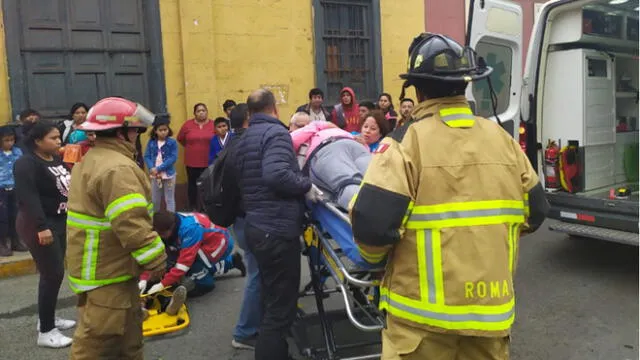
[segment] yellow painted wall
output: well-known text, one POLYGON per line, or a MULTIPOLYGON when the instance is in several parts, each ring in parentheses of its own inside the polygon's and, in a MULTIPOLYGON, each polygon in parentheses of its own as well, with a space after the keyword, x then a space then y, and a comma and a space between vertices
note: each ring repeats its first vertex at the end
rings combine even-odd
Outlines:
MULTIPOLYGON (((245 0, 161 0, 160 4, 168 111, 172 114, 172 126, 175 133, 185 120, 192 117, 193 105, 201 101, 208 105, 211 119, 222 115, 222 103, 227 99, 244 102, 251 91, 264 85, 277 87, 276 95, 282 95, 283 104, 278 105, 282 120, 287 120, 296 107, 306 102, 308 90, 314 86, 315 79, 311 5, 311 1, 245 0)), ((184 182, 185 177, 183 166, 178 164, 178 182, 184 182)))
POLYGON ((9 86, 9 81, 5 41, 5 32, 3 20, 2 5, 2 0, 0 0, 0 124, 5 124, 11 121, 11 106, 9 86))
MULTIPOLYGON (((228 98, 244 103, 250 91, 264 85, 274 87, 276 94, 282 102, 279 106, 282 121, 287 121, 297 106, 307 102, 307 91, 315 85, 315 67, 312 1, 284 0, 160 0, 162 35, 168 110, 172 115, 173 128, 176 133, 185 120, 191 117, 193 104, 203 102, 209 105, 210 117, 222 115, 221 103, 228 98)), ((424 0, 405 0, 401 1, 381 0, 381 42, 384 91, 391 93, 396 104, 402 82, 397 78, 405 69, 407 48, 413 37, 424 29, 424 0)), ((2 0, 0 0, 0 124, 11 120, 11 107, 4 30, 1 13, 2 0)), ((178 164, 178 182, 185 182, 184 167, 178 164)))
MULTIPOLYGON (((168 109, 172 116, 172 126, 176 132, 183 122, 192 116, 192 106, 200 101, 207 104, 212 118, 222 114, 221 104, 227 97, 243 103, 251 90, 266 85, 275 87, 276 96, 284 102, 279 105, 281 120, 287 121, 298 105, 306 103, 308 90, 315 86, 315 68, 312 0, 191 0, 187 1, 171 0, 160 0, 164 58, 168 109)), ((413 37, 424 30, 424 0, 405 0, 401 1, 381 0, 381 44, 384 91, 391 93, 397 104, 402 82, 397 76, 406 70, 407 49, 413 37)), ((185 177, 183 166, 178 164, 178 182, 184 182, 185 177)))
MULTIPOLYGON (((424 5, 424 0, 380 0, 381 26, 381 48, 383 68, 383 81, 384 87, 383 91, 392 95, 394 105, 398 108, 401 88, 404 81, 398 77, 399 75, 406 72, 407 64, 408 49, 414 37, 425 31, 425 25, 424 16, 425 12, 424 5)), ((413 88, 407 90, 405 97, 410 97, 416 100, 413 88)))

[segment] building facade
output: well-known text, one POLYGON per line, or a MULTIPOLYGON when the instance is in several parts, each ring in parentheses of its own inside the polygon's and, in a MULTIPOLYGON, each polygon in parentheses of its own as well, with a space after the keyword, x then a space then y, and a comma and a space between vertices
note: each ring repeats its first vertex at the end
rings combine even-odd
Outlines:
MULTIPOLYGON (((243 103, 250 91, 259 87, 271 88, 277 96, 282 120, 286 121, 299 105, 306 103, 309 89, 318 86, 325 91, 328 103, 337 101, 340 87, 352 86, 360 98, 374 99, 381 91, 390 92, 396 100, 402 85, 397 75, 405 70, 407 48, 414 36, 424 30, 424 0, 389 1, 385 0, 195 0, 184 1, 174 0, 0 0, 3 24, 0 29, 0 124, 8 121, 27 108, 37 109, 46 117, 57 118, 66 116, 72 103, 80 101, 90 104, 105 96, 124 96, 143 103, 156 112, 170 112, 174 131, 193 114, 193 104, 200 102, 208 104, 211 118, 222 114, 221 104, 228 98, 243 103)), ((178 183, 184 182, 184 167, 178 164, 178 183)))

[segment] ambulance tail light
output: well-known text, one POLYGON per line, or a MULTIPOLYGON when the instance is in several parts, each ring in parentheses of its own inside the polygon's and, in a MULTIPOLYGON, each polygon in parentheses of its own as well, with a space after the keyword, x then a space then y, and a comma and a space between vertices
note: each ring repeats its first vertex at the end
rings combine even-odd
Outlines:
POLYGON ((520 145, 522 150, 526 153, 527 147, 527 138, 526 127, 525 123, 521 120, 519 127, 519 143, 520 145))

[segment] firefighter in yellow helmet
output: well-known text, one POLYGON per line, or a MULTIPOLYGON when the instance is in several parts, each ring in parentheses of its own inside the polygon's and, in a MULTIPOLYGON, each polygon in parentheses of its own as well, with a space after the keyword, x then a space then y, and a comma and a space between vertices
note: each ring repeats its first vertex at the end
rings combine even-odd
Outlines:
POLYGON ((386 314, 386 327, 383 331, 383 360, 400 359, 442 360, 471 359, 508 359, 510 329, 514 320, 515 305, 513 279, 521 233, 535 231, 544 220, 548 207, 537 175, 517 142, 495 122, 473 115, 464 95, 468 82, 488 77, 491 68, 479 65, 474 52, 443 35, 425 33, 417 37, 410 46, 408 72, 400 77, 407 80, 403 88, 414 85, 419 103, 412 112, 412 120, 384 139, 374 154, 360 190, 351 205, 352 228, 362 257, 372 264, 387 261, 386 270, 380 289, 380 307, 386 314))
POLYGON ((140 105, 122 98, 106 98, 99 101, 89 110, 86 121, 80 126, 81 130, 96 132, 96 144, 73 169, 68 204, 67 232, 68 236, 67 256, 70 287, 78 295, 79 325, 74 335, 70 359, 75 360, 104 360, 111 359, 134 360, 143 359, 142 313, 138 285, 138 277, 144 269, 159 278, 164 272, 166 265, 166 256, 163 242, 156 232, 152 230, 150 181, 134 160, 136 138, 154 121, 154 115, 140 105))

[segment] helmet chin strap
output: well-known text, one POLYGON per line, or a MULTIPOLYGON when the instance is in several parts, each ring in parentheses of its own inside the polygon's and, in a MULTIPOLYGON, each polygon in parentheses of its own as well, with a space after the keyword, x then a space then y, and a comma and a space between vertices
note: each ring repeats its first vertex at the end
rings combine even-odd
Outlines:
MULTIPOLYGON (((125 124, 124 126, 119 129, 122 133, 122 137, 124 138, 124 141, 128 143, 133 145, 134 150, 133 159, 135 160, 138 154, 137 153, 137 148, 135 143, 135 139, 133 140, 129 139, 129 127, 125 124)), ((140 135, 138 134, 137 133, 136 137, 140 135)))
POLYGON ((412 85, 410 82, 410 80, 405 80, 402 86, 400 97, 400 101, 402 101, 405 97, 405 93, 406 89, 412 85))
POLYGON ((128 133, 129 128, 127 124, 127 122, 125 122, 123 128, 122 126, 122 131, 123 131, 125 136, 124 136, 127 142, 131 143, 132 142, 129 138, 129 131, 128 133))

